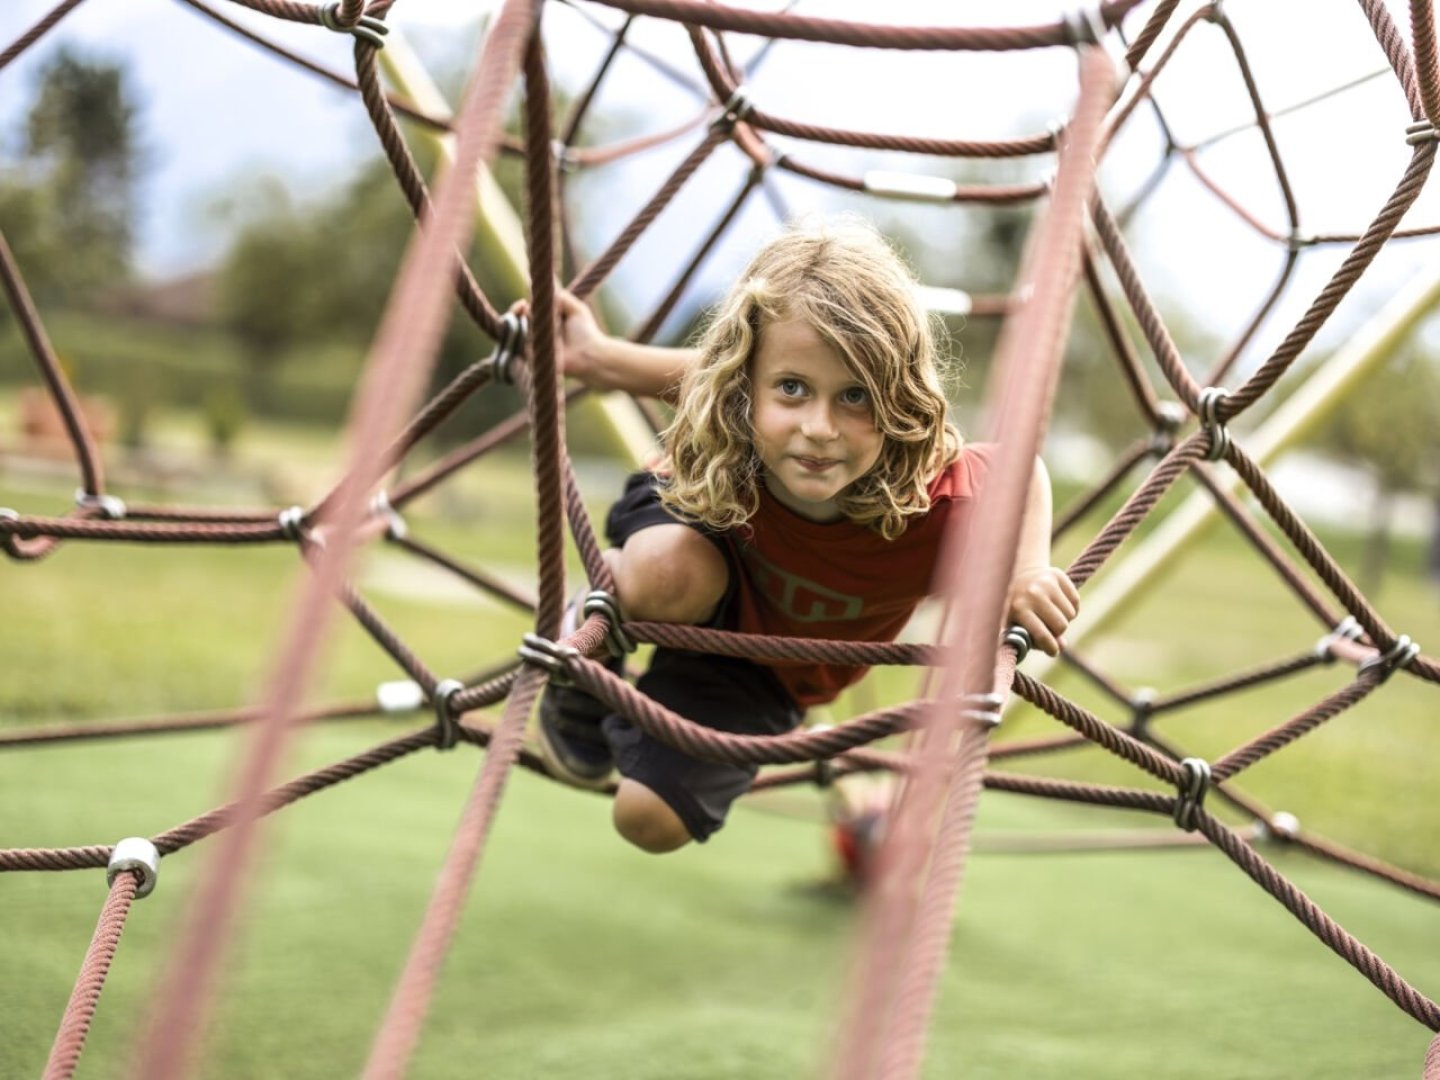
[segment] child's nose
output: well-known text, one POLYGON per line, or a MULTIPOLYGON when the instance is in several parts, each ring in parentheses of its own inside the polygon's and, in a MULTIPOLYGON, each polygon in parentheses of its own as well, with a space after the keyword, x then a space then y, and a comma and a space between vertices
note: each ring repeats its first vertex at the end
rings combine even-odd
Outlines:
POLYGON ((838 433, 832 412, 827 403, 816 402, 806 411, 801 421, 801 432, 805 437, 819 441, 834 439, 838 433))

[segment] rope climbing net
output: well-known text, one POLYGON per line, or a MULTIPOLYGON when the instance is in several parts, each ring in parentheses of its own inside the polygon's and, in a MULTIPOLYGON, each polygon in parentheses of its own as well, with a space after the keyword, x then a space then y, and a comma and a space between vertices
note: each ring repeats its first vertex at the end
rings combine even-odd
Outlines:
MULTIPOLYGON (((154 889, 160 860, 210 836, 223 850, 197 888, 135 1060, 140 1076, 185 1076, 254 860, 258 818, 306 796, 426 748, 484 747, 483 764, 364 1072, 370 1078, 404 1074, 508 775, 516 767, 546 772, 523 738, 530 710, 546 679, 569 679, 660 739, 700 758, 785 767, 762 774, 758 789, 885 769, 905 776, 869 896, 833 1076, 916 1076, 981 787, 1161 814, 1215 846, 1410 1017, 1440 1031, 1440 1008, 1322 911, 1206 805, 1212 794, 1261 824, 1267 834, 1437 900, 1440 884, 1339 846, 1262 805, 1234 783, 1241 773, 1374 694, 1394 676, 1440 683, 1440 665, 1382 617, 1280 495, 1232 426, 1287 374, 1389 238, 1440 234, 1440 228, 1398 229, 1435 163, 1440 76, 1431 4, 1413 0, 1409 41, 1380 0, 1359 1, 1412 114, 1410 163, 1370 225, 1357 235, 1305 235, 1272 125, 1239 39, 1218 1, 1182 14, 1178 0, 1117 0, 1051 24, 1007 28, 893 27, 739 9, 693 0, 594 0, 624 17, 594 78, 556 133, 537 0, 507 0, 491 24, 460 110, 446 119, 386 94, 377 71, 392 0, 238 0, 263 14, 354 37, 355 76, 319 72, 357 90, 413 213, 424 222, 408 249, 356 395, 342 479, 314 505, 246 511, 122 502, 107 486, 102 459, 11 252, 0 237, 0 275, 45 385, 64 419, 81 479, 76 509, 60 518, 0 508, 0 547, 16 563, 37 563, 66 541, 295 545, 311 571, 262 703, 233 712, 0 732, 3 748, 249 723, 255 727, 231 802, 158 835, 84 847, 0 849, 0 871, 108 868, 110 893, 44 1075, 72 1076, 132 902, 154 889), (779 170, 835 188, 951 204, 1042 205, 1015 287, 1005 296, 975 298, 975 313, 1004 315, 986 421, 1000 445, 979 510, 985 524, 957 560, 958 537, 947 544, 941 595, 966 598, 937 644, 877 644, 743 635, 680 625, 624 621, 565 448, 562 387, 555 363, 555 280, 573 241, 561 193, 568 176, 698 132, 694 148, 611 244, 568 283, 577 297, 590 297, 709 157, 735 151, 749 164, 744 182, 633 339, 652 338, 746 203, 779 170), (1148 464, 1148 472, 1067 569, 1083 589, 1183 476, 1192 476, 1321 625, 1324 637, 1302 653, 1164 697, 1132 693, 1079 654, 1065 659, 1132 718, 1117 727, 1016 669, 1028 646, 1020 633, 995 642, 1027 478, 1044 434, 1076 292, 1088 294, 1146 431, 1099 485, 1058 518, 1057 534, 1075 529, 1148 464), (1164 114, 1150 90, 1200 26, 1222 30, 1244 83, 1286 209, 1287 229, 1271 229, 1207 174, 1193 150, 1171 141, 1163 151, 1286 255, 1277 280, 1211 371, 1198 378, 1182 357, 1133 260, 1121 223, 1093 182, 1108 145, 1143 106, 1164 114), (986 142, 834 129, 771 114, 752 98, 725 42, 729 33, 897 50, 1003 51, 1068 48, 1079 54, 1079 90, 1067 121, 1039 134, 986 142), (596 658, 640 642, 756 659, 935 668, 928 696, 820 729, 769 737, 733 735, 700 727, 648 700, 596 658), (409 649, 347 579, 359 546, 377 536, 534 615, 517 655, 467 680, 442 676, 409 649), (535 596, 452 558, 412 534, 402 514, 409 503, 525 431, 533 442, 539 580, 535 596), (433 710, 433 723, 277 787, 278 762, 301 723, 376 712, 369 701, 301 709, 321 641, 343 605, 407 676, 414 697, 397 708, 433 710), (638 18, 679 21, 686 28, 705 105, 691 125, 614 145, 582 148, 576 140, 597 89, 638 18), (1337 661, 1355 668, 1346 685, 1213 761, 1186 755, 1153 727, 1156 716, 1337 661), (460 257, 473 222, 474 176, 501 152, 524 159, 529 315, 497 310, 460 257), (1052 181, 974 185, 849 175, 813 165, 785 147, 812 143, 960 158, 1054 157, 1052 181), (499 381, 519 386, 527 408, 401 482, 387 483, 395 467, 470 396, 499 381), (1157 780, 1174 794, 999 772, 989 761, 1079 745, 1098 745, 1157 780), (1279 345, 1242 379, 1236 369, 1309 250, 1344 248, 1344 259, 1279 345), (496 350, 421 402, 453 295, 496 350), (397 125, 397 115, 455 136, 455 161, 431 194, 397 125), (1071 729, 1058 738, 989 745, 1011 694, 1071 729), (562 636, 567 529, 592 589, 582 625, 562 636), (1285 552, 1222 477, 1224 467, 1290 542, 1285 552), (502 134, 508 95, 523 82, 523 140, 502 134), (1162 378, 1153 380, 1131 322, 1162 378), (899 749, 871 745, 903 734, 899 749), (504 703, 497 721, 476 714, 504 703)), ((3 68, 81 4, 66 0, 1 54, 3 68)), ((284 50, 196 0, 186 5, 283 54, 284 50)), ((1440 1080, 1440 1041, 1425 1063, 1427 1080, 1440 1080)), ((636 53, 675 75, 681 59, 636 53)))

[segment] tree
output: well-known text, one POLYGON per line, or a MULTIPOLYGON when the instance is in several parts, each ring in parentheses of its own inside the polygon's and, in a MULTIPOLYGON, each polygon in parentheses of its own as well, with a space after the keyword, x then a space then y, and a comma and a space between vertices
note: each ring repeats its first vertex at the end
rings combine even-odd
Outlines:
POLYGON ((25 123, 23 146, 28 161, 0 189, 0 203, 7 211, 6 226, 36 268, 35 279, 42 298, 76 302, 129 277, 133 244, 139 158, 136 134, 138 107, 127 70, 121 62, 85 56, 61 47, 38 73, 36 96, 25 123))
POLYGON ((1435 359, 1412 349, 1403 352, 1343 401, 1318 441, 1323 448, 1368 472, 1375 484, 1375 502, 1360 575, 1361 584, 1372 590, 1379 586, 1387 559, 1396 494, 1416 491, 1430 496, 1437 504, 1436 534, 1432 539, 1431 573, 1437 572, 1436 553, 1440 551, 1440 451, 1435 442, 1435 432, 1440 429, 1440 378, 1435 359))

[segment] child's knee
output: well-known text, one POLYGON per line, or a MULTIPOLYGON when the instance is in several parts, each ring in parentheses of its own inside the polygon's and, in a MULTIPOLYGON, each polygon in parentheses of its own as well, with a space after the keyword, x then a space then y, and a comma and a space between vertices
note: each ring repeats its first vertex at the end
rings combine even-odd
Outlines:
POLYGON ((626 618, 631 620, 696 624, 709 618, 724 595, 729 574, 724 558, 710 541, 690 527, 682 525, 662 525, 643 530, 630 538, 612 561, 621 606, 626 618))
POLYGON ((613 821, 617 832, 634 846, 653 854, 661 854, 673 851, 687 844, 691 838, 688 830, 674 810, 650 789, 632 780, 622 780, 614 802, 613 821))

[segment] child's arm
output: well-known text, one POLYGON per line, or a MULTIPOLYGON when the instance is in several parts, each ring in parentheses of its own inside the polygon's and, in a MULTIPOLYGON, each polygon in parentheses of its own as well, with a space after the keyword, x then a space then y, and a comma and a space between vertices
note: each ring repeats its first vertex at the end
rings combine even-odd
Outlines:
POLYGON ((560 318, 559 363, 562 372, 597 390, 621 390, 639 396, 657 397, 674 404, 683 375, 699 356, 695 349, 658 347, 638 344, 605 334, 599 327, 586 304, 562 289, 558 294, 560 318))
POLYGON ((1052 502, 1048 474, 1042 462, 1038 459, 1029 487, 1013 577, 1008 596, 1008 624, 1021 626, 1028 631, 1036 648, 1052 656, 1058 655, 1061 645, 1061 636, 1078 612, 1079 598, 1077 589, 1062 569, 1051 565, 1050 545, 1052 502))

